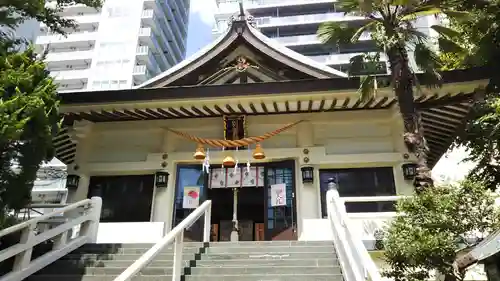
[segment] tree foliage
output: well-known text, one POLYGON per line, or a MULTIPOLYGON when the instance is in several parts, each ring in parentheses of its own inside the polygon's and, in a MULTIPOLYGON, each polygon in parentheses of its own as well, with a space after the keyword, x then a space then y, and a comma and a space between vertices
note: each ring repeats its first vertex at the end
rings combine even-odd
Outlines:
POLYGON ((54 156, 53 138, 58 132, 60 123, 59 106, 59 100, 57 94, 57 87, 46 68, 44 63, 35 53, 32 47, 20 51, 23 42, 13 35, 12 30, 27 20, 34 19, 46 25, 53 32, 62 33, 75 26, 75 22, 63 18, 58 14, 65 5, 72 3, 89 5, 95 7, 100 6, 100 0, 60 0, 48 2, 44 0, 7 0, 0 3, 0 129, 0 229, 8 225, 12 220, 9 214, 26 206, 30 201, 31 190, 36 179, 36 174, 42 162, 51 160, 54 156))
MULTIPOLYGON (((417 175, 414 184, 418 191, 433 185, 429 167, 426 161, 428 149, 424 138, 421 118, 414 101, 414 87, 420 88, 420 83, 414 73, 418 70, 423 71, 426 81, 433 85, 440 85, 440 77, 438 70, 441 66, 440 57, 431 46, 428 36, 419 30, 415 24, 416 20, 426 16, 436 16, 444 14, 454 18, 466 18, 466 13, 444 8, 440 1, 398 0, 373 0, 369 1, 349 0, 338 0, 336 4, 337 9, 343 10, 347 15, 363 18, 361 27, 342 22, 330 22, 322 24, 318 31, 318 36, 322 42, 333 46, 337 49, 344 44, 357 43, 365 34, 371 36, 380 52, 384 53, 388 60, 391 73, 391 83, 398 101, 399 108, 404 124, 404 141, 410 153, 414 154, 418 161, 417 175), (410 55, 413 55, 416 68, 412 66, 410 55)), ((380 67, 379 61, 380 56, 368 54, 364 54, 351 58, 350 75, 358 75, 375 71, 380 67)), ((360 94, 363 100, 367 100, 375 95, 380 83, 380 78, 374 75, 360 75, 360 94)), ((442 35, 440 39, 443 44, 460 49, 459 45, 455 44, 452 39, 456 32, 442 25, 434 25, 430 28, 442 35)))
POLYGON ((494 196, 483 185, 469 181, 464 181, 458 186, 435 187, 424 191, 412 197, 399 201, 396 209, 400 215, 393 221, 388 229, 384 238, 385 257, 390 267, 383 275, 394 278, 399 281, 412 281, 429 279, 431 272, 436 271, 447 276, 449 280, 462 280, 465 272, 456 270, 454 262, 460 250, 473 246, 477 243, 488 233, 500 225, 500 213, 494 202, 494 196))
POLYGON ((461 52, 444 52, 442 56, 448 69, 452 69, 477 66, 483 67, 483 71, 491 77, 485 92, 484 100, 476 102, 472 111, 464 133, 458 136, 455 145, 467 147, 470 153, 469 159, 478 164, 471 172, 468 178, 484 182, 485 186, 491 189, 497 189, 500 184, 500 157, 499 152, 500 134, 498 126, 500 119, 500 73, 500 0, 450 0, 447 4, 451 7, 457 9, 465 9, 469 11, 469 21, 465 22, 450 19, 450 25, 459 32, 454 39, 461 44, 463 48, 461 52))

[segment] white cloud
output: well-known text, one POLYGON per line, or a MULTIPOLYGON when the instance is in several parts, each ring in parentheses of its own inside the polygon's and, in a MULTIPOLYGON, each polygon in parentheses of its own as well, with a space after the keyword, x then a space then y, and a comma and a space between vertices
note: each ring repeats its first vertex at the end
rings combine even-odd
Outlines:
POLYGON ((214 21, 214 15, 217 9, 217 8, 215 0, 191 0, 190 5, 190 12, 191 16, 196 16, 200 18, 204 23, 212 25, 214 21))

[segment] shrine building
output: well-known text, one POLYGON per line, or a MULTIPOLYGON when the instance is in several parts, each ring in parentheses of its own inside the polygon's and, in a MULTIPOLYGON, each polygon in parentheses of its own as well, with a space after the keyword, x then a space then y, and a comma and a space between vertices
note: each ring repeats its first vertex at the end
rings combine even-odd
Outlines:
MULTIPOLYGON (((98 243, 151 243, 157 241, 205 200, 212 200, 212 241, 229 241, 231 232, 236 226, 240 240, 324 240, 331 228, 325 219, 326 211, 325 197, 329 181, 335 181, 354 225, 362 234, 367 247, 373 247, 374 235, 386 221, 394 216, 394 203, 400 195, 411 195, 415 159, 408 152, 403 142, 403 126, 395 95, 390 87, 379 88, 376 97, 363 101, 358 92, 359 80, 294 52, 265 37, 254 27, 251 17, 239 14, 232 22, 226 34, 173 68, 133 89, 126 90, 61 93, 64 128, 56 138, 57 158, 68 165, 68 201, 75 202, 91 196, 101 196, 103 201, 98 237, 98 243)), ((480 70, 461 70, 442 73, 443 86, 439 88, 422 88, 416 97, 416 104, 422 115, 426 138, 429 147, 428 164, 433 167, 461 130, 472 105, 488 82, 480 70)), ((191 227, 184 239, 197 241, 201 238, 201 227, 197 223, 191 227)))

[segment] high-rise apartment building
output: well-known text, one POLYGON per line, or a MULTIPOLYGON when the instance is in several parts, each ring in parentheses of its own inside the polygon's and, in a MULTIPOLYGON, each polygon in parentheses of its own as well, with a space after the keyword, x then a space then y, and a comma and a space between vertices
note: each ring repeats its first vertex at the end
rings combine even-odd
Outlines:
POLYGON ((130 88, 143 82, 155 76, 183 60, 185 56, 189 11, 189 0, 105 0, 100 10, 81 5, 69 5, 64 8, 61 15, 75 20, 78 25, 76 29, 67 30, 67 36, 52 33, 46 26, 40 26, 40 34, 35 42, 39 51, 48 50, 46 60, 48 68, 60 86, 59 91, 121 89, 130 88))
MULTIPOLYGON (((369 52, 378 52, 376 46, 368 33, 362 35, 359 43, 342 45, 337 48, 322 44, 318 39, 316 33, 320 24, 324 22, 332 21, 347 22, 354 26, 363 24, 364 17, 346 16, 336 1, 328 0, 243 0, 244 7, 255 19, 258 27, 262 33, 289 48, 318 62, 323 63, 342 71, 346 71, 350 60, 354 56, 369 52)), ((217 4, 217 12, 215 16, 216 21, 213 30, 214 37, 217 37, 227 29, 228 20, 238 9, 240 0, 215 0, 217 4)), ((433 17, 426 17, 418 20, 415 25, 419 30, 431 36, 436 36, 429 27, 438 21, 433 17)), ((381 61, 387 61, 385 56, 381 53, 381 61)))

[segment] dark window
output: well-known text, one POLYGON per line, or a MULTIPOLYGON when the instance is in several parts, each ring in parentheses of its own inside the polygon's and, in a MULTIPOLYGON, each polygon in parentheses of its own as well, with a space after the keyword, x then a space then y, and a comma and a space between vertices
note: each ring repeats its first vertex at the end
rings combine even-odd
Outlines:
MULTIPOLYGON (((378 167, 376 168, 364 168, 346 169, 324 170, 320 170, 320 182, 321 196, 322 216, 326 217, 326 192, 328 188, 327 182, 329 178, 334 178, 338 186, 340 197, 360 197, 383 196, 389 196, 396 195, 396 191, 394 182, 393 167, 378 167)), ((387 212, 394 211, 394 201, 387 202, 346 202, 346 208, 347 212, 357 213, 362 212, 387 212)))
POLYGON ((135 175, 131 176, 99 176, 91 177, 89 187, 88 198, 94 196, 98 196, 102 198, 103 204, 101 214, 101 222, 145 222, 150 221, 152 203, 154 186, 154 175, 135 175))

